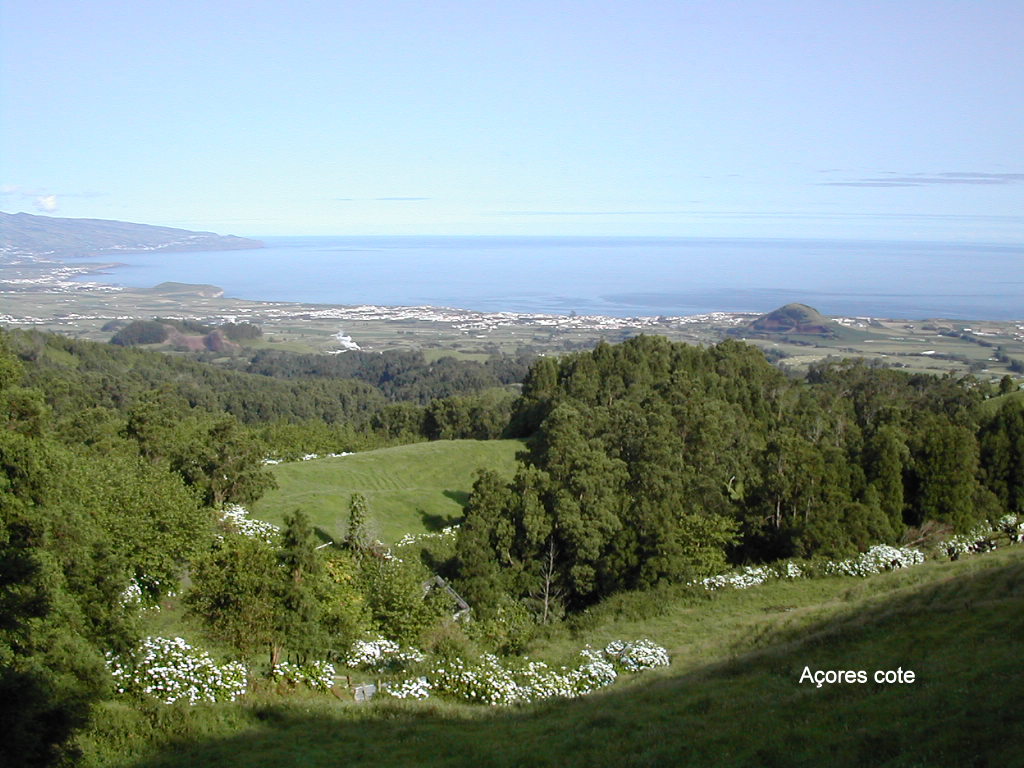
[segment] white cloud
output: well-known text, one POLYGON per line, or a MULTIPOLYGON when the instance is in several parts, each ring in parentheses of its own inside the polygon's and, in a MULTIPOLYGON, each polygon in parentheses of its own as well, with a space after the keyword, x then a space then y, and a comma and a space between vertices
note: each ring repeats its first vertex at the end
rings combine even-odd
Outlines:
POLYGON ((51 213, 56 211, 58 207, 57 196, 54 194, 47 194, 36 197, 34 202, 36 209, 42 212, 51 213))

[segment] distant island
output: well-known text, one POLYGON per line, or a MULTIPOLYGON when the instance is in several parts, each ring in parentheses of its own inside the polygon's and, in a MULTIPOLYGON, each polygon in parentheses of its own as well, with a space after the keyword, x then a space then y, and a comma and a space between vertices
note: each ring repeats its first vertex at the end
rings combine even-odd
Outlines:
POLYGON ((24 213, 10 214, 0 212, 0 258, 6 259, 47 257, 56 258, 78 258, 116 255, 120 253, 206 251, 256 249, 264 247, 261 241, 235 236, 108 220, 61 218, 35 215, 24 213))

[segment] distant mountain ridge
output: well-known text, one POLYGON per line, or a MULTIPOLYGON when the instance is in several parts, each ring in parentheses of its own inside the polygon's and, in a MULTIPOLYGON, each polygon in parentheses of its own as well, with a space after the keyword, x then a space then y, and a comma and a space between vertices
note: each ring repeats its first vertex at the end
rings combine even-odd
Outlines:
POLYGON ((264 247, 260 241, 235 236, 108 220, 64 218, 41 216, 24 213, 10 214, 0 212, 0 256, 31 256, 80 257, 108 256, 120 253, 202 251, 255 249, 264 247))

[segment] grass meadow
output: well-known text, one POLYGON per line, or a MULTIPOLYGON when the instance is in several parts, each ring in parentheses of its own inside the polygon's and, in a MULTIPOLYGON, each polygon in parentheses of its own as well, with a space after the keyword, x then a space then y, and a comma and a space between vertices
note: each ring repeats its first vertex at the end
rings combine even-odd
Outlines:
POLYGON ((280 524, 285 516, 299 508, 309 515, 314 525, 332 539, 343 537, 347 529, 350 498, 357 491, 366 497, 369 509, 369 534, 390 545, 406 534, 438 530, 461 520, 463 506, 468 498, 478 469, 486 467, 510 478, 515 472, 515 454, 523 448, 523 443, 516 440, 483 441, 456 440, 417 443, 345 456, 281 464, 271 467, 279 488, 268 493, 250 509, 254 517, 280 524))
POLYGON ((347 765, 507 768, 522 766, 871 766, 1019 766, 1024 678, 1021 654, 1024 634, 1024 548, 1018 547, 950 562, 936 562, 867 578, 835 577, 770 583, 749 589, 705 593, 678 587, 648 593, 621 595, 535 640, 529 657, 559 661, 585 644, 648 637, 670 649, 673 666, 630 678, 582 699, 494 709, 444 702, 379 700, 361 705, 325 694, 258 691, 233 704, 193 707, 132 706, 115 701, 101 706, 95 727, 81 738, 87 767, 175 768, 187 766, 291 766, 307 768, 347 765), (869 682, 816 685, 800 681, 805 666, 811 670, 865 670, 869 682), (914 683, 875 683, 875 670, 914 670, 914 683))

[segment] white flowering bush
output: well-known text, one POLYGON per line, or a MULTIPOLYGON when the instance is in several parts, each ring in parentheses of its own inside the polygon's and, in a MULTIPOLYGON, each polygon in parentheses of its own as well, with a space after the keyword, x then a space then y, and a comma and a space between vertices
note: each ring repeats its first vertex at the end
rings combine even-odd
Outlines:
POLYGON ((136 579, 133 578, 121 595, 120 600, 123 605, 137 606, 142 604, 143 600, 143 593, 142 588, 136 579))
POLYGON ((1007 535, 1010 541, 1014 543, 1019 543, 1024 541, 1024 518, 1011 514, 1001 517, 997 523, 997 528, 1002 532, 1007 535))
POLYGON ((667 650, 647 639, 632 642, 614 641, 604 648, 604 655, 612 660, 615 665, 628 672, 638 672, 669 665, 670 661, 667 650))
POLYGON ((778 575, 770 566, 747 566, 739 571, 707 577, 696 582, 691 582, 710 590, 715 590, 729 587, 737 589, 744 589, 762 584, 778 575))
POLYGON ((795 579, 804 577, 806 575, 803 568, 799 565, 790 561, 783 564, 776 564, 775 568, 779 578, 788 579, 795 579))
POLYGON ((381 692, 386 695, 394 698, 403 699, 424 699, 429 698, 432 689, 431 685, 426 677, 419 677, 406 680, 400 683, 387 684, 382 687, 381 692))
MULTIPOLYGON (((830 575, 866 576, 919 564, 925 561, 924 553, 912 548, 877 545, 855 558, 839 561, 826 561, 818 567, 819 572, 830 575)), ((712 591, 725 588, 744 589, 760 585, 774 579, 796 579, 812 576, 814 569, 809 570, 794 562, 789 561, 771 565, 747 566, 737 571, 708 577, 690 583, 712 591)))
MULTIPOLYGON (((857 557, 839 561, 828 561, 806 568, 790 561, 769 566, 747 566, 737 571, 708 577, 689 583, 712 591, 725 588, 743 589, 759 585, 773 579, 795 579, 813 576, 816 572, 828 575, 844 575, 862 577, 925 563, 925 554, 918 549, 885 545, 875 545, 857 557)), ((988 552, 996 548, 994 537, 1000 533, 1006 535, 1011 543, 1024 543, 1024 516, 1004 515, 992 526, 980 525, 965 533, 951 537, 938 546, 938 551, 954 560, 965 554, 988 552)))
POLYGON ((274 543, 280 533, 280 528, 270 523, 249 517, 248 510, 239 505, 226 505, 221 512, 221 520, 234 530, 243 535, 253 538, 258 538, 270 543, 274 543))
POLYGON ((153 696, 166 704, 184 701, 191 705, 235 700, 247 691, 247 669, 239 662, 230 662, 219 666, 205 651, 196 650, 181 638, 148 637, 136 652, 127 656, 106 654, 106 663, 115 681, 117 690, 120 694, 153 696))
POLYGON ((961 555, 984 552, 994 548, 994 544, 991 540, 993 529, 986 525, 976 527, 965 533, 956 535, 943 542, 943 547, 946 555, 953 559, 958 559, 961 555))
POLYGON ((512 671, 503 666, 496 656, 489 654, 483 654, 477 663, 469 664, 459 659, 450 660, 434 668, 429 676, 433 690, 473 703, 479 703, 491 705, 507 705, 524 702, 529 700, 525 691, 517 681, 512 671))
POLYGON ((403 648, 396 642, 379 637, 369 640, 359 640, 354 643, 344 661, 347 666, 352 668, 365 667, 381 671, 387 670, 399 671, 411 665, 423 662, 426 658, 422 651, 409 647, 403 648))
POLYGON ((507 705, 534 702, 550 698, 577 698, 613 684, 618 676, 617 666, 624 671, 636 672, 670 664, 667 651, 648 640, 632 642, 612 642, 603 651, 587 647, 580 651, 580 661, 576 666, 554 668, 543 662, 531 661, 520 667, 507 667, 494 655, 484 654, 477 663, 468 664, 459 659, 439 664, 429 673, 429 690, 470 702, 491 705, 507 705))
POLYGON ((272 676, 275 680, 286 683, 294 687, 304 685, 314 690, 327 692, 331 689, 334 683, 335 669, 328 661, 314 661, 305 665, 292 664, 286 661, 275 665, 272 670, 272 676))
POLYGON ((925 559, 924 554, 917 549, 902 547, 894 547, 887 545, 876 545, 860 555, 856 558, 840 561, 830 561, 824 564, 823 569, 826 574, 837 574, 862 577, 877 574, 884 571, 900 569, 923 563, 925 559))

